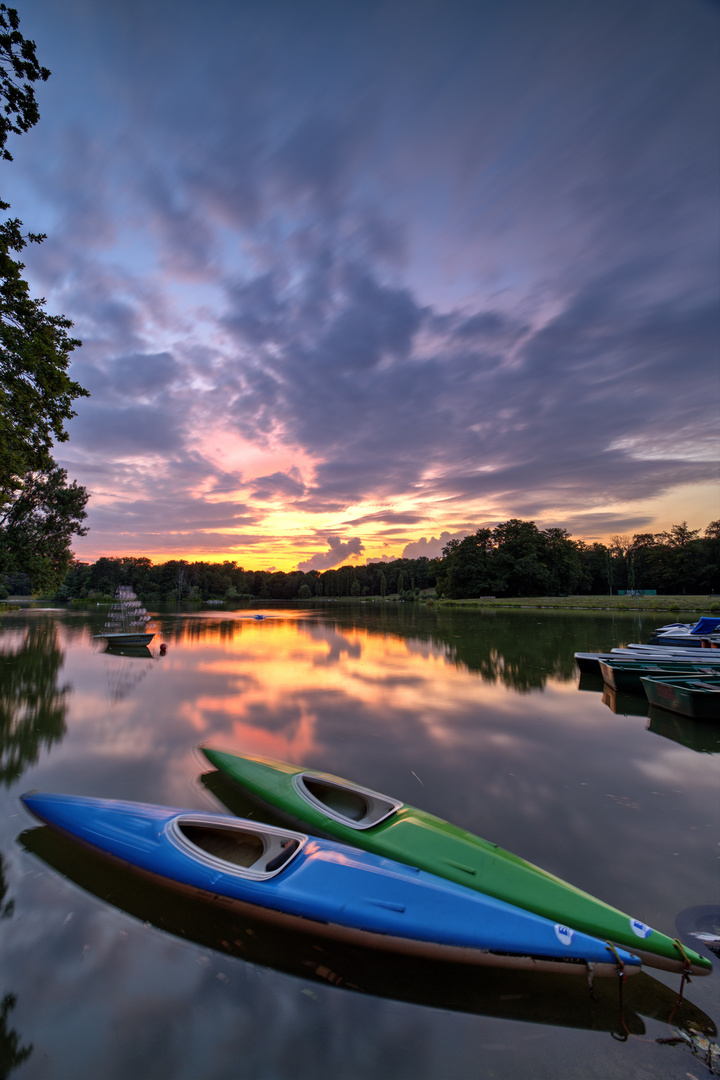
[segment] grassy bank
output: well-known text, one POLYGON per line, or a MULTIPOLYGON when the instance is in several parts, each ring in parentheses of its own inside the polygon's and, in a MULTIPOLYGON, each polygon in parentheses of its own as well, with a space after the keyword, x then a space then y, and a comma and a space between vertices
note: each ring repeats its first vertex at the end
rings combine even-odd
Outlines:
MULTIPOLYGON (((603 596, 534 597, 520 598, 483 598, 463 600, 437 599, 431 589, 423 592, 418 599, 420 603, 437 607, 457 607, 471 610, 484 609, 539 609, 565 611, 628 612, 658 613, 667 616, 663 621, 693 621, 694 617, 704 614, 720 614, 720 596, 692 595, 676 595, 643 597, 603 596)), ((39 597, 10 597, 0 604, 0 611, 14 610, 33 602, 43 602, 39 597)), ((320 605, 329 601, 349 601, 350 597, 314 597, 309 600, 320 605)), ((85 601, 75 601, 73 607, 98 606, 97 598, 85 601)), ((397 593, 387 596, 384 602, 397 602, 400 598, 397 593)), ((373 596, 365 598, 365 602, 382 602, 380 597, 373 596)), ((254 598, 256 602, 273 603, 254 598)), ((112 598, 108 597, 104 602, 110 603, 112 598)))
POLYGON ((694 615, 720 613, 720 597, 680 595, 634 597, 608 596, 539 597, 502 599, 486 598, 467 600, 450 600, 427 598, 423 602, 444 607, 459 607, 471 609, 517 609, 522 608, 589 611, 662 613, 668 615, 667 621, 674 621, 673 617, 679 613, 683 616, 682 621, 691 621, 694 615), (685 612, 688 617, 684 619, 685 612))

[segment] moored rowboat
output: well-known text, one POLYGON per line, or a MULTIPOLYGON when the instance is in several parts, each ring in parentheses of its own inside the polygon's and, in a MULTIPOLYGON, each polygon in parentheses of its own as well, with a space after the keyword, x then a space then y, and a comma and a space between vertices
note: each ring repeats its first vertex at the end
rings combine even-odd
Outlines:
POLYGON ((701 675, 696 678, 686 678, 653 675, 642 677, 641 683, 650 704, 681 715, 694 719, 720 722, 720 676, 713 678, 701 675))
POLYGON ((712 682, 716 680, 720 681, 720 664, 712 665, 696 665, 683 662, 670 662, 666 664, 652 660, 629 661, 600 661, 600 669, 604 682, 618 691, 643 692, 642 677, 661 678, 667 677, 680 678, 688 678, 701 677, 712 682))
POLYGON ((301 927, 311 933, 385 951, 511 969, 603 975, 617 974, 619 960, 627 974, 640 969, 638 959, 623 950, 616 956, 606 943, 437 877, 345 845, 235 817, 139 803, 30 792, 21 798, 38 819, 138 870, 231 906, 233 910, 286 926, 301 927))
POLYGON ((418 809, 335 776, 260 757, 235 755, 202 747, 207 760, 256 799, 310 830, 438 875, 562 923, 617 944, 639 956, 646 965, 682 972, 688 962, 696 975, 711 971, 710 961, 628 915, 492 843, 418 809))
POLYGON ((684 662, 694 664, 720 665, 720 650, 688 650, 639 646, 630 646, 626 649, 616 648, 607 653, 583 652, 575 652, 574 657, 581 674, 600 674, 600 663, 605 662, 611 663, 625 661, 636 662, 641 661, 645 662, 672 663, 684 662))

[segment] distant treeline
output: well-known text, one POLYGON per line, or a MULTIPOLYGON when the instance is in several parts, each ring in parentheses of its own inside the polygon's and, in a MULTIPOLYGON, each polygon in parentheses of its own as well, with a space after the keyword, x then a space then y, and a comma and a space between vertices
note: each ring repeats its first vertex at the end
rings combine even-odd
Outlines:
POLYGON ((483 528, 461 540, 451 540, 445 548, 437 569, 437 594, 450 598, 461 599, 490 595, 504 597, 612 594, 620 590, 656 590, 658 594, 710 594, 720 588, 720 521, 713 521, 700 538, 700 530, 689 530, 685 521, 666 532, 612 537, 610 545, 575 540, 562 528, 538 529, 534 522, 512 519, 492 529, 483 528))
MULTIPOLYGON (((325 571, 248 571, 233 561, 214 563, 172 560, 158 565, 143 557, 102 558, 92 564, 74 561, 55 597, 60 600, 96 599, 113 595, 120 584, 130 585, 144 601, 174 601, 248 598, 282 600, 349 597, 394 596, 410 600, 429 590, 444 598, 597 595, 632 589, 654 589, 660 594, 708 594, 720 592, 720 521, 712 522, 702 534, 683 523, 664 533, 612 537, 610 545, 575 540, 562 528, 539 530, 533 521, 512 519, 492 529, 481 529, 461 540, 451 540, 438 558, 398 559, 361 565, 348 565, 325 571)), ((23 574, 6 574, 0 582, 0 595, 29 593, 33 582, 23 574)))

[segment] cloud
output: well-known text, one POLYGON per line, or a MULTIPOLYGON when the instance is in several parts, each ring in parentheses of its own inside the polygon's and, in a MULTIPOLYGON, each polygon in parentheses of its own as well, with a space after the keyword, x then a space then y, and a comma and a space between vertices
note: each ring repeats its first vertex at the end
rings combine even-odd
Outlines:
POLYGON ((266 501, 278 496, 284 496, 288 499, 296 499, 303 494, 305 488, 300 479, 282 472, 277 472, 270 475, 255 478, 252 482, 253 494, 257 500, 266 501))
POLYGON ((412 525, 424 521, 424 515, 419 513, 407 512, 400 512, 389 510, 364 515, 360 517, 348 520, 344 522, 346 527, 357 527, 368 524, 381 524, 385 523, 395 525, 412 525))
POLYGON ((78 0, 70 0, 67 20, 41 0, 26 17, 53 72, 52 97, 42 90, 43 123, 24 139, 9 174, 9 197, 28 227, 48 230, 47 243, 27 250, 28 274, 54 310, 67 312, 86 344, 73 358, 72 375, 93 392, 69 427, 80 482, 121 487, 122 501, 90 500, 90 528, 122 529, 125 503, 160 503, 168 520, 230 530, 232 496, 242 487, 243 509, 271 541, 268 501, 292 507, 305 537, 317 526, 300 515, 327 514, 323 529, 361 530, 365 545, 383 524, 426 532, 404 550, 428 553, 461 522, 515 516, 585 522, 604 505, 642 500, 714 477, 717 432, 718 272, 716 12, 700 5, 626 6, 617 0, 585 11, 552 1, 540 20, 529 2, 493 16, 471 2, 414 13, 412 36, 400 0, 338 13, 314 3, 277 19, 239 4, 198 27, 186 0, 173 8, 173 48, 167 51, 163 13, 145 13, 143 41, 155 53, 151 67, 112 9, 88 14, 78 0), (73 27, 82 23, 98 75, 95 95, 74 74, 84 57, 73 27), (225 433, 237 434, 249 456, 225 469, 225 433), (215 461, 197 452, 217 432, 215 461), (183 56, 196 77, 180 77, 183 56))
POLYGON ((439 537, 421 538, 417 541, 411 542, 404 547, 401 558, 414 559, 425 557, 431 559, 441 556, 443 547, 445 547, 451 539, 462 539, 476 531, 479 526, 471 527, 455 533, 442 532, 439 537))
POLYGON ((92 402, 78 407, 78 415, 67 424, 72 440, 80 447, 106 456, 112 454, 123 456, 138 457, 145 453, 171 453, 182 446, 182 418, 161 407, 140 404, 125 407, 109 406, 92 402))
POLYGON ((334 536, 327 536, 327 542, 330 548, 327 552, 317 554, 306 560, 299 563, 297 569, 302 571, 327 569, 345 561, 350 557, 360 556, 364 549, 363 543, 359 537, 355 537, 345 542, 334 536))

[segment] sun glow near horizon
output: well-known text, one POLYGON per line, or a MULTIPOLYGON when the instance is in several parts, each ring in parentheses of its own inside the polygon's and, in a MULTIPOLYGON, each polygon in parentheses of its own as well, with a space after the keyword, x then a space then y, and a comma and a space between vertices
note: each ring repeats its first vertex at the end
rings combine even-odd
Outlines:
POLYGON ((112 540, 90 533, 73 544, 77 560, 91 563, 102 557, 148 557, 153 564, 182 559, 191 562, 219 563, 233 561, 247 570, 271 570, 290 572, 314 557, 325 563, 320 570, 344 565, 388 561, 403 557, 408 546, 419 545, 406 556, 414 558, 423 553, 436 558, 450 536, 468 535, 478 528, 518 517, 535 521, 539 528, 566 527, 572 539, 608 544, 613 536, 663 532, 684 521, 702 534, 707 526, 720 516, 720 486, 705 483, 631 505, 620 503, 602 508, 590 508, 566 525, 560 512, 548 519, 498 510, 475 511, 468 506, 462 516, 443 516, 442 504, 429 508, 427 501, 409 499, 384 509, 380 501, 357 503, 339 512, 315 513, 277 504, 264 506, 256 524, 240 530, 224 529, 220 537, 211 529, 189 537, 184 531, 114 533, 112 540), (332 537, 346 543, 351 538, 360 538, 360 552, 341 553, 336 562, 326 562, 332 553, 327 540, 332 537), (393 516, 418 516, 417 525, 391 524, 393 516), (602 528, 601 523, 610 519, 610 524, 602 528))

